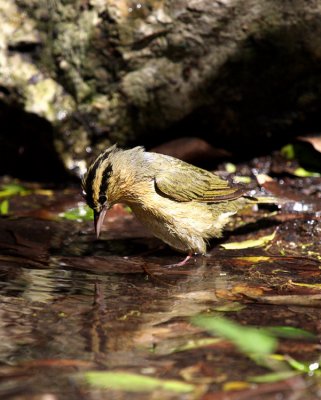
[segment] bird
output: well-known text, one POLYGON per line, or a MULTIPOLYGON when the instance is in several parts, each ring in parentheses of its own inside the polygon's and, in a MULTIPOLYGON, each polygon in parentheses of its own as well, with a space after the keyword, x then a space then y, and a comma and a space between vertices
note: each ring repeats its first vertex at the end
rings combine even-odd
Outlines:
POLYGON ((94 221, 96 236, 99 237, 106 213, 115 203, 123 203, 129 206, 137 218, 155 236, 176 250, 186 254, 186 259, 174 265, 180 266, 185 265, 194 254, 206 255, 208 239, 222 237, 223 229, 232 215, 249 203, 255 204, 256 200, 246 195, 247 189, 228 181, 213 173, 170 156, 146 151, 141 145, 130 149, 123 149, 113 145, 105 150, 92 162, 82 180, 83 195, 87 204, 94 210, 94 221))

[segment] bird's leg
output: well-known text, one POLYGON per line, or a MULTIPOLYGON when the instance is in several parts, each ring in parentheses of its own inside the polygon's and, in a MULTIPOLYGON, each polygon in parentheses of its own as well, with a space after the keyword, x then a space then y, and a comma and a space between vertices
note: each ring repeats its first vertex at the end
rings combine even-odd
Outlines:
POLYGON ((172 267, 180 267, 185 265, 192 257, 193 253, 192 252, 188 252, 190 253, 185 257, 185 259, 178 263, 170 265, 172 267))
POLYGON ((176 266, 181 267, 179 266, 184 266, 192 257, 193 252, 192 254, 191 251, 182 261, 176 264, 176 266))

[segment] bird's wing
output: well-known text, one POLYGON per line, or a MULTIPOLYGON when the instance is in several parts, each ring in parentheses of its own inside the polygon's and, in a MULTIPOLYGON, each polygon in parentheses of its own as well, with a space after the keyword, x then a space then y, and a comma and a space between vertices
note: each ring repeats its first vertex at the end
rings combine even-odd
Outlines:
POLYGON ((155 177, 155 188, 161 194, 172 199, 180 202, 195 201, 212 203, 235 199, 241 197, 246 191, 246 190, 237 186, 233 186, 227 181, 205 170, 195 167, 183 162, 181 162, 173 168, 169 167, 168 171, 159 172, 155 177))

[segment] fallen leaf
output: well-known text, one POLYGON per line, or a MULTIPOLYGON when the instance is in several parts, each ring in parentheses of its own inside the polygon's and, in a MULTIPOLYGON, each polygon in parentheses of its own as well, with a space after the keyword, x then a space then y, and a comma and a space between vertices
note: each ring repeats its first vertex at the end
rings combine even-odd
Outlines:
POLYGON ((9 197, 17 195, 25 195, 30 193, 31 192, 22 186, 14 183, 10 184, 3 184, 0 190, 0 198, 7 197, 9 197))
POLYGON ((304 167, 298 167, 300 168, 296 168, 293 172, 294 175, 300 177, 320 177, 321 175, 320 173, 312 171, 309 171, 303 168, 304 167))
POLYGON ((235 183, 250 184, 252 180, 251 179, 250 177, 246 176, 236 176, 234 177, 233 178, 233 182, 235 183))
POLYGON ((235 173, 237 169, 235 164, 231 163, 232 162, 228 162, 224 164, 225 168, 226 171, 230 174, 235 173))
POLYGON ((251 288, 250 286, 243 284, 239 284, 232 287, 232 293, 243 294, 247 296, 258 297, 263 296, 264 292, 263 288, 259 287, 252 286, 251 288))
POLYGON ((271 326, 273 327, 268 327, 262 328, 265 330, 264 331, 268 332, 274 336, 281 337, 279 338, 300 339, 315 339, 316 335, 303 329, 289 326, 271 326))
POLYGON ((264 355, 272 353, 275 349, 277 345, 277 340, 270 335, 258 330, 256 327, 243 326, 236 323, 225 318, 219 317, 213 317, 202 315, 191 318, 192 323, 208 331, 213 334, 220 336, 231 341, 239 350, 248 355, 252 354, 259 355, 264 355))
POLYGON ((52 197, 54 194, 54 192, 52 190, 48 189, 36 189, 32 192, 35 194, 41 195, 44 196, 52 197))
POLYGON ((307 283, 295 282, 291 279, 287 282, 291 285, 302 287, 310 288, 315 289, 321 290, 321 284, 319 283, 311 283, 313 284, 307 283))
POLYGON ((243 293, 248 297, 255 300, 256 302, 268 304, 281 305, 283 306, 288 305, 302 306, 315 307, 321 307, 321 294, 313 295, 288 295, 258 296, 254 296, 248 293, 243 293))
POLYGON ((173 352, 179 352, 191 350, 200 348, 208 346, 214 345, 221 342, 223 340, 220 338, 200 338, 202 339, 189 340, 189 341, 173 350, 173 352))
POLYGON ((296 155, 295 150, 293 144, 288 144, 284 146, 283 146, 280 152, 281 152, 282 156, 286 158, 288 160, 294 160, 296 155))
POLYGON ((120 371, 89 371, 84 374, 85 379, 90 385, 101 388, 126 391, 131 392, 151 392, 158 389, 180 393, 188 393, 195 390, 195 385, 176 380, 166 380, 143 375, 120 371))
POLYGON ((251 386, 252 385, 247 382, 243 381, 229 381, 231 382, 226 382, 223 386, 223 391, 231 391, 242 390, 250 388, 251 386))
POLYGON ((0 204, 0 214, 3 215, 7 215, 9 211, 9 203, 8 199, 3 200, 0 204))
POLYGON ((272 234, 255 239, 246 240, 242 242, 233 242, 222 244, 221 245, 224 249, 229 250, 235 250, 251 248, 256 247, 260 247, 264 246, 268 243, 274 239, 276 232, 275 230, 272 234))
POLYGON ((291 370, 289 371, 283 371, 275 372, 246 378, 249 382, 258 383, 268 383, 281 381, 292 377, 298 374, 298 372, 296 371, 291 370))
POLYGON ((301 372, 308 373, 310 372, 309 365, 308 365, 297 360, 285 354, 284 359, 291 367, 293 369, 296 371, 301 372))
POLYGON ((80 222, 87 221, 92 221, 93 219, 93 212, 87 205, 83 203, 79 203, 77 207, 71 208, 68 210, 59 214, 59 217, 69 220, 72 220, 80 222))
POLYGON ((243 262, 244 264, 244 265, 260 263, 261 262, 270 262, 274 261, 275 256, 244 256, 242 257, 235 257, 234 260, 235 260, 242 265, 243 262))

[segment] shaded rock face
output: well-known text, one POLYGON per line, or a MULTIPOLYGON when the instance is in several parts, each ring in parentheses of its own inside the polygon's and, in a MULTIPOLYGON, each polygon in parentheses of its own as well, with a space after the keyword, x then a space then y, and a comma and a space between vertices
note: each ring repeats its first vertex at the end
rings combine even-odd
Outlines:
POLYGON ((182 136, 200 136, 215 144, 236 152, 243 146, 242 153, 273 146, 273 138, 279 144, 295 134, 319 130, 321 79, 321 29, 320 22, 321 4, 315 0, 308 3, 298 0, 293 2, 229 0, 224 1, 202 0, 158 0, 141 2, 120 0, 36 1, 17 0, 10 2, 0 0, 0 22, 3 28, 0 38, 0 100, 9 108, 15 107, 44 119, 53 128, 52 145, 66 169, 76 174, 84 173, 86 166, 84 159, 89 159, 112 142, 127 145, 143 142, 148 145, 154 145, 167 139, 182 136))

